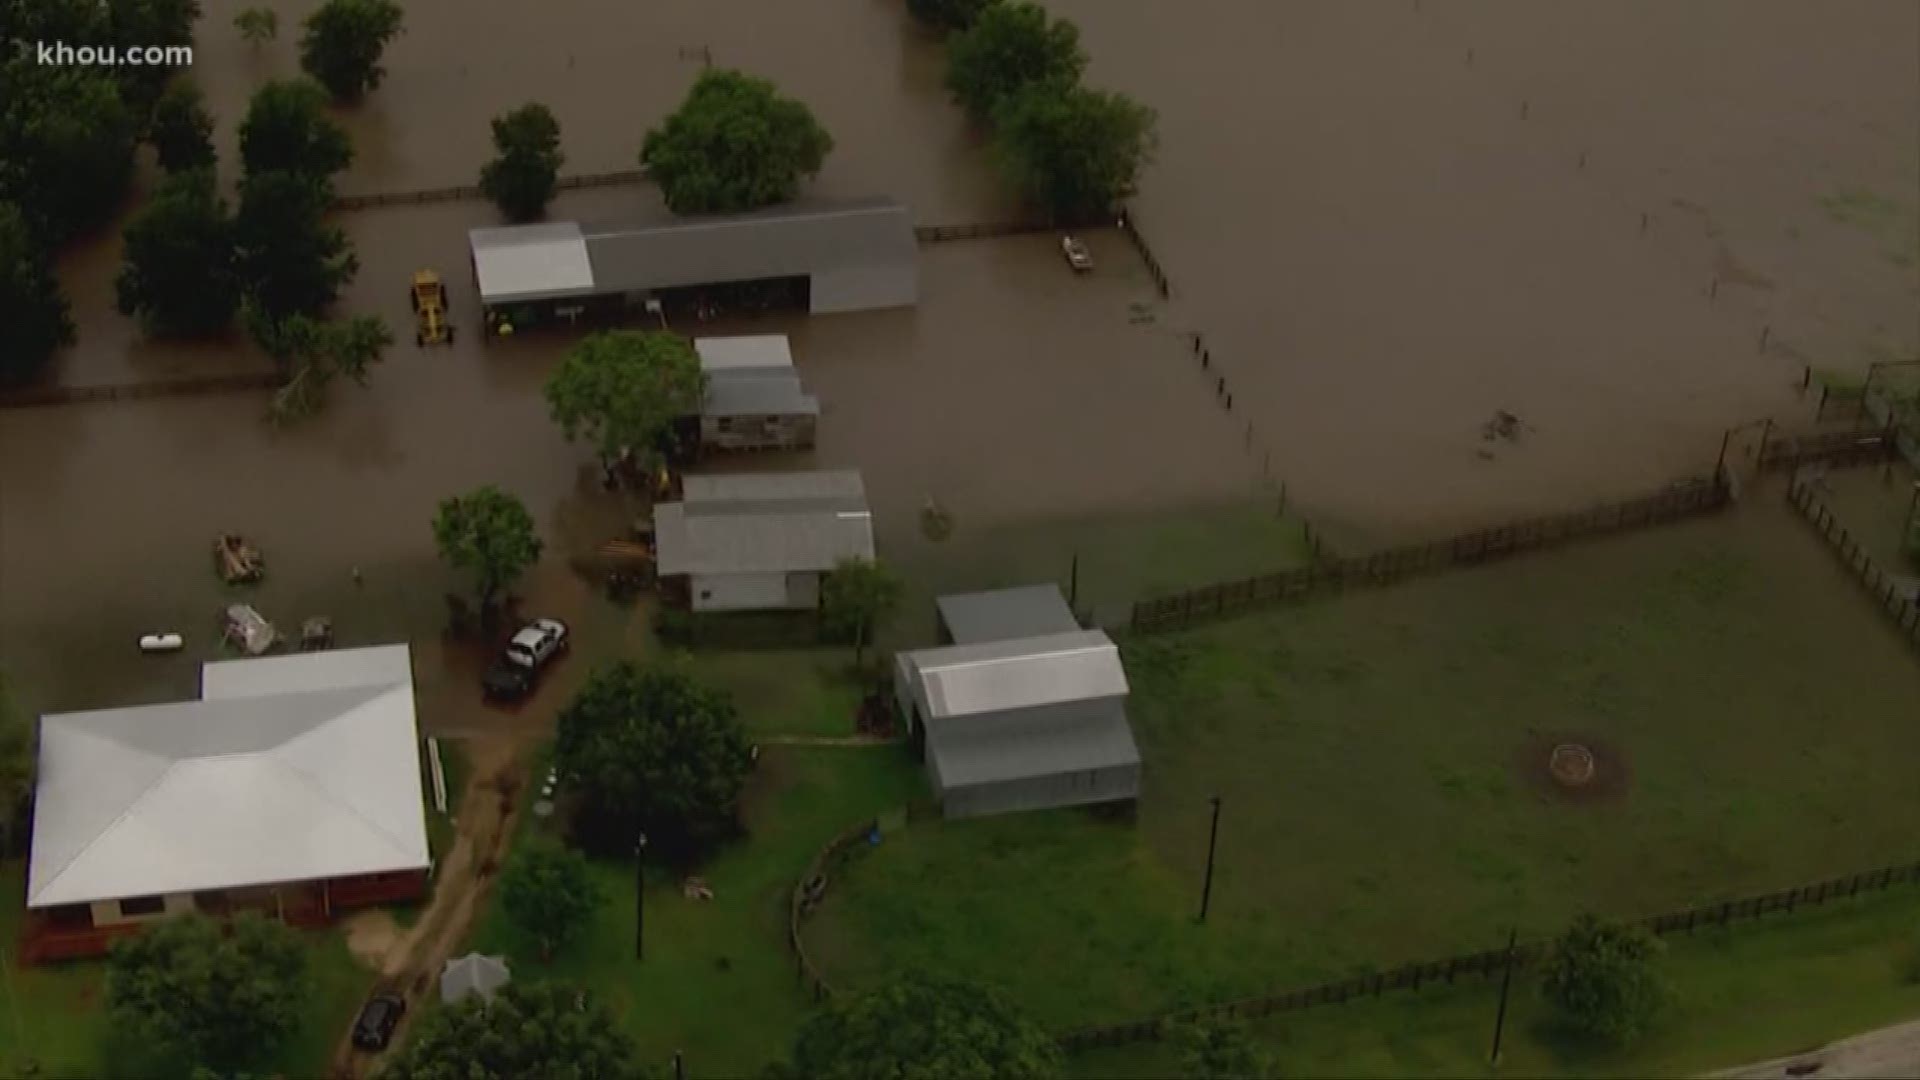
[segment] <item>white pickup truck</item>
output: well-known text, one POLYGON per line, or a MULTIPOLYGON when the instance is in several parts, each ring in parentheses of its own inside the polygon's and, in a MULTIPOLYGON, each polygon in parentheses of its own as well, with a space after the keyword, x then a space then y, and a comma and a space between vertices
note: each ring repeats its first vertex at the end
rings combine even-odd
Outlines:
POLYGON ((515 633, 482 678, 482 687, 486 697, 495 700, 513 700, 526 696, 534 687, 540 671, 569 648, 570 638, 567 626, 557 619, 539 618, 528 623, 515 633))

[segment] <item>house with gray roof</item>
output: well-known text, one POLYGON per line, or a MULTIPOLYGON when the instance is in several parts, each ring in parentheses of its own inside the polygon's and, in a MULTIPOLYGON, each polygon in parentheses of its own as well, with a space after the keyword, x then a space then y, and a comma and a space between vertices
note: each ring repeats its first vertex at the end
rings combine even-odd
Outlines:
POLYGON ((695 338, 694 344, 707 385, 699 421, 699 440, 702 451, 790 450, 811 448, 815 442, 820 407, 818 401, 805 391, 794 365, 786 335, 748 335, 695 338))
POLYGON ((1140 758, 1125 711, 1129 688, 1116 646, 1102 630, 1082 630, 1056 586, 1046 585, 949 596, 937 601, 943 639, 953 644, 895 655, 895 702, 924 758, 932 788, 945 816, 954 818, 1064 806, 1131 801, 1139 794, 1140 758))
POLYGON ((821 578, 842 560, 874 558, 871 512, 858 471, 814 471, 810 472, 693 475, 683 478, 681 500, 656 505, 653 524, 657 575, 672 589, 681 591, 694 612, 815 609, 819 604, 821 578))

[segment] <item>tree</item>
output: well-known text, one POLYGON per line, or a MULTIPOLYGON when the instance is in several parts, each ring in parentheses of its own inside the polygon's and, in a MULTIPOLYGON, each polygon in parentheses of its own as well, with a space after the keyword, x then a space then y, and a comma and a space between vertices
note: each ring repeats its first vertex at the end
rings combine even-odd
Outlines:
POLYGON ((325 181, 293 172, 264 172, 250 175, 244 182, 234 228, 238 268, 245 293, 259 313, 275 323, 296 314, 316 314, 334 303, 340 288, 357 273, 358 262, 343 231, 323 221, 330 199, 325 181))
MULTIPOLYGON (((110 44, 122 51, 149 48, 192 47, 193 29, 201 10, 198 0, 106 0, 104 7, 106 30, 110 44)), ((112 69, 122 89, 123 97, 137 119, 144 121, 172 77, 172 71, 166 64, 122 64, 112 69)))
POLYGON ((122 314, 139 316, 149 333, 162 337, 207 335, 227 328, 239 303, 239 282, 235 266, 233 221, 225 202, 217 194, 212 171, 202 170, 171 175, 159 184, 151 201, 130 221, 125 234, 125 263, 116 281, 118 307, 122 314))
POLYGON ((679 109, 646 135, 639 160, 660 187, 668 207, 680 213, 748 210, 790 200, 797 194, 801 179, 817 174, 834 142, 803 103, 780 95, 772 83, 733 70, 707 69, 697 79, 679 109))
POLYGON ((180 77, 170 82, 155 104, 148 131, 148 140, 155 148, 160 166, 169 173, 212 168, 217 160, 211 137, 215 122, 204 106, 202 95, 197 86, 188 78, 180 77))
POLYGON ((558 172, 564 159, 559 149, 560 129, 550 110, 540 103, 530 103, 491 121, 492 134, 497 156, 483 167, 479 187, 513 221, 528 221, 541 216, 554 193, 558 172))
POLYGON ((233 24, 244 40, 257 49, 261 44, 276 39, 278 25, 277 12, 269 8, 251 7, 240 11, 233 20, 233 24))
POLYGON ((381 1080, 517 1080, 534 1077, 574 1078, 578 1080, 646 1080, 651 1075, 636 1062, 636 1046, 598 1003, 583 991, 557 982, 531 985, 511 984, 497 992, 490 1003, 475 995, 423 1015, 410 1039, 376 1075, 381 1080))
POLYGON ((671 861, 691 861, 737 832, 737 802, 753 762, 745 735, 728 696, 695 681, 684 665, 672 662, 643 665, 622 661, 594 671, 581 691, 559 714, 555 753, 562 772, 577 784, 583 798, 575 824, 579 838, 593 850, 630 858, 638 835, 644 831, 650 850, 671 861))
POLYGON ((852 637, 855 644, 855 664, 859 665, 872 632, 895 612, 901 599, 903 585, 899 577, 888 568, 870 559, 850 558, 839 562, 823 581, 821 592, 821 618, 830 632, 852 637))
POLYGON ((919 1080, 960 1080, 989 1076, 1004 1080, 1032 1080, 1060 1075, 1062 1067, 1061 1051, 1053 1038, 987 988, 949 977, 915 972, 858 996, 839 996, 802 1026, 795 1040, 792 1065, 800 1075, 818 1080, 877 1080, 909 1076, 919 1080))
POLYGON ((943 34, 968 29, 975 23, 986 8, 999 0, 907 0, 907 7, 912 16, 923 24, 943 34))
POLYGON ((355 102, 378 85, 385 74, 378 62, 386 45, 402 28, 403 10, 391 0, 329 0, 305 20, 301 49, 301 67, 331 93, 337 101, 355 102))
POLYGON ((550 960, 556 948, 563 947, 576 936, 604 898, 587 861, 581 854, 553 843, 535 843, 516 853, 501 876, 500 885, 505 912, 522 930, 539 941, 542 960, 550 960))
POLYGON ((500 591, 513 583, 538 560, 543 546, 536 534, 533 519, 519 499, 489 484, 441 502, 433 524, 433 533, 442 558, 456 570, 474 574, 480 607, 489 608, 500 591))
POLYGON ((325 91, 309 80, 297 79, 268 82, 255 93, 238 131, 241 157, 249 183, 255 175, 278 172, 302 175, 325 181, 352 161, 353 151, 345 133, 325 115, 325 91))
POLYGON ((286 424, 316 413, 325 400, 327 389, 336 378, 344 376, 364 387, 371 365, 381 359, 392 342, 391 332, 377 315, 324 320, 298 314, 274 321, 249 304, 246 317, 249 329, 257 343, 280 363, 286 378, 269 403, 268 419, 276 424, 286 424))
POLYGON ((67 304, 45 254, 20 210, 9 202, 0 202, 0 382, 21 382, 38 375, 55 351, 73 341, 74 329, 67 304))
POLYGON ((1243 1024, 1232 1022, 1180 1025, 1170 1032, 1168 1040, 1179 1046, 1183 1075, 1193 1080, 1271 1080, 1278 1075, 1274 1057, 1252 1038, 1243 1024))
POLYGON ((1155 112, 1120 93, 1038 84, 1008 99, 999 113, 996 147, 1002 169, 1029 201, 1061 220, 1078 221, 1106 217, 1119 201, 1133 192, 1139 172, 1150 159, 1155 142, 1155 112))
POLYGON ((1654 966, 1665 945, 1641 926, 1605 923, 1591 915, 1583 915, 1556 941, 1547 960, 1544 982, 1545 995, 1570 1031, 1613 1045, 1626 1045, 1646 1032, 1669 997, 1669 991, 1654 966))
POLYGON ((5 680, 0 678, 0 859, 14 854, 17 824, 25 822, 28 796, 32 792, 35 760, 33 723, 16 706, 7 690, 5 680))
POLYGON ((225 1070, 258 1059, 286 1038, 296 1025, 305 999, 305 953, 294 931, 282 924, 248 912, 224 925, 197 913, 165 919, 113 944, 108 966, 107 999, 114 1024, 136 1034, 142 1043, 194 1064, 225 1070))
POLYGON ((569 440, 582 436, 594 443, 603 461, 610 462, 630 453, 651 459, 657 452, 656 447, 676 419, 699 411, 705 384, 696 351, 685 339, 665 331, 611 331, 590 335, 568 352, 544 387, 551 414, 569 440))
POLYGON ((0 57, 0 201, 15 202, 34 231, 46 244, 58 243, 108 218, 122 203, 132 173, 136 123, 107 67, 39 65, 30 54, 0 57))
POLYGON ((1036 2, 1008 2, 988 5, 971 28, 952 37, 948 44, 947 86, 976 123, 991 120, 1002 101, 1034 85, 1069 86, 1076 84, 1087 62, 1079 43, 1077 26, 1065 19, 1053 19, 1036 2))

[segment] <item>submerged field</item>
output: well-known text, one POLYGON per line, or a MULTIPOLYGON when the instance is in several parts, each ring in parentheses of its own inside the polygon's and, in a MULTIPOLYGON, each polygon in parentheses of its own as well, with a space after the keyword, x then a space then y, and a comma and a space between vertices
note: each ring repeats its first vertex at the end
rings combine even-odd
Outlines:
POLYGON ((1907 765, 1920 751, 1912 710, 1920 667, 1841 578, 1813 537, 1771 500, 1726 515, 1468 572, 1338 597, 1184 633, 1128 642, 1133 720, 1145 759, 1145 793, 1134 825, 1068 812, 920 825, 850 867, 809 932, 829 974, 856 985, 904 969, 956 970, 1004 985, 1044 1022, 1065 1028, 1495 946, 1509 927, 1544 936, 1581 910, 1636 917, 1913 858, 1920 818, 1907 765), (1570 796, 1548 778, 1546 756, 1562 740, 1591 746, 1600 764, 1592 784, 1570 796), (1224 799, 1210 923, 1194 925, 1207 834, 1207 796, 1224 799))

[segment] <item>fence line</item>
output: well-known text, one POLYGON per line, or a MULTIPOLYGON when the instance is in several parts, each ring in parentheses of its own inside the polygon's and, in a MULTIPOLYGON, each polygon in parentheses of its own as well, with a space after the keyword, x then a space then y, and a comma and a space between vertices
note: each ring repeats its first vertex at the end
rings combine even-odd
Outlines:
MULTIPOLYGON (((344 212, 403 205, 483 199, 485 194, 477 183, 436 188, 394 192, 372 193, 336 197, 332 204, 332 210, 344 212)), ((645 183, 650 179, 645 169, 633 169, 562 177, 555 182, 555 189, 561 191, 645 183)))
POLYGON ((1769 438, 1759 452, 1756 468, 1760 471, 1796 471, 1805 464, 1824 464, 1841 467, 1882 462, 1890 459, 1898 451, 1895 431, 1889 426, 1845 432, 1826 432, 1769 438))
POLYGON ((1487 562, 1592 536, 1671 522, 1720 509, 1732 499, 1723 472, 1712 475, 1692 478, 1654 494, 1571 513, 1525 519, 1436 541, 1409 545, 1343 559, 1330 559, 1299 569, 1209 585, 1168 596, 1133 603, 1128 628, 1135 633, 1185 628, 1195 621, 1297 600, 1324 590, 1390 583, 1410 576, 1487 562))
POLYGON ((949 225, 924 225, 913 228, 917 242, 924 244, 1013 236, 1054 231, 1058 227, 1045 221, 1027 219, 1003 221, 968 223, 949 225))
POLYGON ((189 376, 135 383, 69 387, 48 387, 14 390, 0 393, 0 408, 24 408, 256 390, 273 389, 281 385, 281 376, 276 372, 253 372, 219 375, 189 376))
POLYGON ((1910 578, 1904 579, 1886 574, 1819 497, 1816 483, 1797 473, 1788 487, 1787 501, 1818 531, 1829 546, 1910 644, 1920 650, 1920 585, 1910 578))
MULTIPOLYGON (((1452 984, 1464 976, 1489 980, 1507 965, 1508 950, 1494 949, 1410 964, 1307 987, 1169 1012, 1119 1023, 1075 1029, 1056 1036, 1061 1047, 1069 1051, 1160 1039, 1169 1025, 1252 1018, 1377 996, 1390 991, 1413 990, 1436 983, 1452 984)), ((1920 862, 1888 866, 1761 895, 1693 907, 1640 920, 1638 924, 1662 936, 1763 917, 1774 912, 1788 912, 1898 885, 1920 882, 1920 862)), ((1521 968, 1545 956, 1551 943, 1538 940, 1517 945, 1511 954, 1514 967, 1521 968)))
POLYGON ((793 889, 789 902, 788 945, 795 958, 796 976, 812 1001, 820 1003, 832 995, 833 990, 807 954, 800 927, 825 895, 830 873, 843 864, 855 846, 878 828, 878 819, 872 819, 846 829, 829 841, 813 859, 793 889))

